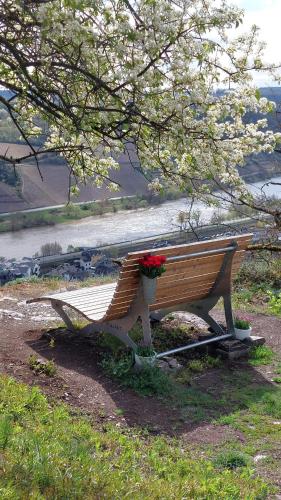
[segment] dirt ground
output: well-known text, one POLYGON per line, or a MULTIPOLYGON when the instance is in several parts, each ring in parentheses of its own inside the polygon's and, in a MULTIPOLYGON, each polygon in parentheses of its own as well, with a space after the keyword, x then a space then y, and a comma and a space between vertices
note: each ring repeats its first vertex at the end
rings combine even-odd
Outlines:
MULTIPOLYGON (((56 335, 53 348, 50 344, 50 338, 46 331, 61 321, 51 307, 43 303, 28 305, 24 301, 35 293, 32 286, 23 289, 19 287, 14 289, 4 288, 0 289, 0 326, 1 332, 0 369, 2 373, 7 373, 24 382, 40 386, 44 392, 50 396, 64 401, 89 413, 98 424, 111 421, 120 426, 138 426, 145 427, 153 434, 165 433, 172 436, 179 435, 190 441, 218 443, 233 438, 234 431, 226 426, 220 426, 202 422, 193 423, 180 417, 179 410, 156 398, 139 396, 131 390, 121 386, 104 375, 99 365, 94 339, 86 339, 62 330, 56 335), (57 374, 54 378, 44 375, 35 375, 28 365, 28 359, 31 353, 44 360, 53 359, 57 367, 57 374)), ((281 353, 281 319, 262 315, 249 315, 252 319, 255 334, 265 336, 267 345, 272 346, 275 352, 281 353)), ((208 394, 220 391, 221 379, 221 369, 214 369, 198 376, 195 384, 208 394)), ((272 374, 268 366, 255 368, 254 379, 258 382, 271 383, 272 374)), ((230 374, 240 365, 236 362, 223 366, 230 374)), ((243 440, 241 433, 236 432, 237 439, 243 440)), ((36 293, 40 295, 41 291, 37 285, 36 293)), ((217 312, 216 317, 220 319, 221 313, 217 312)))

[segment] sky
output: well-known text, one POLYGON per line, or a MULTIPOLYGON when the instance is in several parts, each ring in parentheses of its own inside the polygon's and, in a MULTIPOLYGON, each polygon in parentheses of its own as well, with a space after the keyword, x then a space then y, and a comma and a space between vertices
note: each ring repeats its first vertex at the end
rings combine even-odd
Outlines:
MULTIPOLYGON (((281 0, 229 0, 229 3, 237 5, 245 11, 244 23, 243 24, 245 32, 253 23, 260 27, 260 39, 267 43, 267 47, 265 51, 265 57, 266 61, 276 63, 281 62, 281 0)), ((271 84, 269 78, 258 77, 254 79, 261 86, 267 86, 271 84)))

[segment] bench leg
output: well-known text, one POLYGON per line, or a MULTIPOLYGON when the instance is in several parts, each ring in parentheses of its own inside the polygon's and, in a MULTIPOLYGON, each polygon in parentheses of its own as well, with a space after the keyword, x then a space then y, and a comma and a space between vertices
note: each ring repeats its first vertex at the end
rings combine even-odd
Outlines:
POLYGON ((224 304, 224 308, 226 321, 228 333, 234 335, 234 323, 232 309, 231 298, 230 294, 223 297, 224 304))
POLYGON ((51 303, 52 307, 63 320, 70 331, 74 332, 75 330, 75 328, 71 320, 67 314, 64 310, 61 304, 55 303, 57 302, 52 301, 51 303))
POLYGON ((143 336, 143 342, 142 342, 144 346, 151 346, 152 342, 151 326, 150 321, 150 316, 148 311, 143 311, 145 312, 141 313, 141 317, 143 336))
POLYGON ((212 329, 216 334, 220 335, 224 335, 226 333, 225 332, 221 327, 209 313, 209 311, 200 311, 199 313, 197 309, 194 313, 195 314, 199 317, 203 319, 212 329))
POLYGON ((83 335, 83 334, 102 333, 108 333, 114 336, 124 343, 127 346, 134 349, 136 348, 136 344, 130 337, 127 331, 123 330, 118 324, 102 323, 90 323, 81 329, 79 333, 83 335))

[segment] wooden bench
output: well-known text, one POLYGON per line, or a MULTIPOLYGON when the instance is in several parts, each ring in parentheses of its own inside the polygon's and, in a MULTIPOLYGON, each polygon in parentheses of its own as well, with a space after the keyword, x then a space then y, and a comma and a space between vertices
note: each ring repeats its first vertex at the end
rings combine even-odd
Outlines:
POLYGON ((239 268, 245 251, 252 238, 251 233, 239 236, 216 239, 181 245, 129 253, 122 263, 118 281, 114 283, 66 292, 58 293, 28 300, 28 304, 47 300, 64 321, 69 329, 74 330, 73 323, 64 309, 65 305, 85 317, 90 322, 81 331, 86 333, 97 332, 107 332, 117 337, 130 347, 136 348, 136 343, 129 337, 129 332, 138 319, 141 318, 143 334, 143 344, 148 346, 152 343, 150 319, 160 319, 169 313, 175 311, 188 311, 202 318, 214 331, 218 336, 226 333, 210 314, 211 309, 215 306, 219 299, 223 298, 227 329, 228 335, 232 335, 234 331, 231 303, 231 286, 232 278, 239 268), (157 286, 155 299, 153 303, 148 304, 144 298, 138 263, 139 258, 147 253, 165 255, 167 259, 165 273, 157 279, 157 286))

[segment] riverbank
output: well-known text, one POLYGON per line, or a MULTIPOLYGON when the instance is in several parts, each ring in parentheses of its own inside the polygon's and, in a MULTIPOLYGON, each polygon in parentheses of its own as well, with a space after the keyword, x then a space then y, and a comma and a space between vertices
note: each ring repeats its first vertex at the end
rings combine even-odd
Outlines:
POLYGON ((63 223, 72 222, 94 216, 100 216, 106 214, 127 210, 134 210, 142 208, 147 208, 151 206, 157 206, 167 201, 173 200, 177 200, 183 197, 184 193, 171 189, 166 189, 164 194, 155 195, 151 193, 146 195, 139 195, 101 200, 97 200, 92 202, 78 203, 70 203, 62 206, 46 208, 46 209, 39 208, 38 210, 34 209, 21 212, 17 212, 7 215, 0 215, 0 233, 13 232, 25 229, 48 226, 52 226, 63 223))

